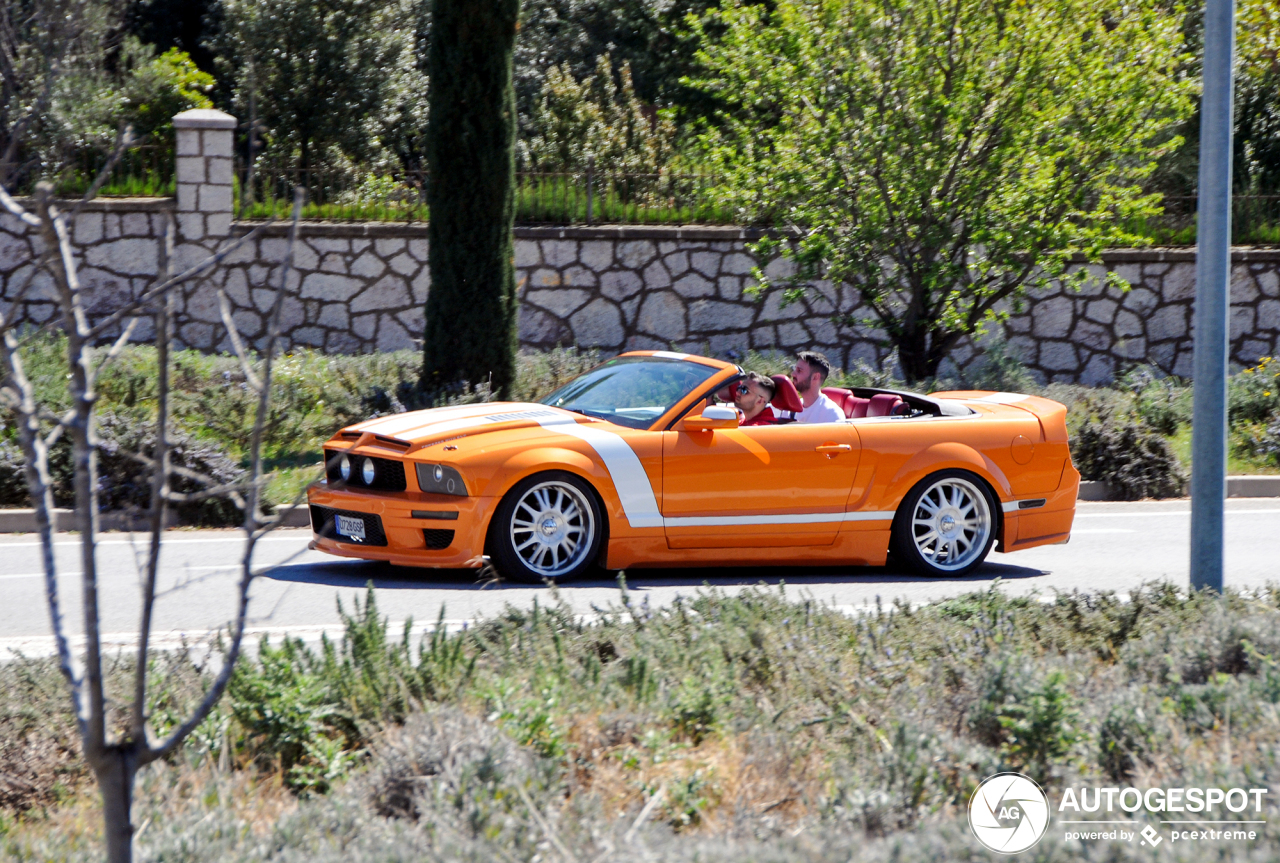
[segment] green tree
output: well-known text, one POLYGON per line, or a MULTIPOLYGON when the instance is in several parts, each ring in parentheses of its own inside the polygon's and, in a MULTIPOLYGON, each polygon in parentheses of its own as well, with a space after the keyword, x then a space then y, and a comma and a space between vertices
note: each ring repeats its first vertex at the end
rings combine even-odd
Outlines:
POLYGON ((844 282, 858 289, 866 319, 843 321, 880 327, 897 350, 903 373, 910 382, 928 378, 962 337, 979 329, 1028 288, 1062 277, 1077 284, 1088 275, 1065 267, 1077 253, 1097 262, 1104 247, 1141 242, 1125 225, 1159 211, 1159 199, 1142 188, 1160 156, 1179 142, 1169 129, 1190 113, 1194 82, 1185 79, 1180 19, 1153 0, 1125 4, 1062 0, 781 0, 771 7, 728 2, 715 23, 725 29, 718 40, 697 20, 690 24, 704 40, 699 56, 707 73, 696 83, 727 106, 703 138, 710 160, 722 170, 726 186, 716 193, 737 205, 744 219, 775 225, 780 231, 753 248, 762 260, 778 254, 794 262, 796 274, 775 284, 758 274, 764 290, 780 287, 793 297, 819 281, 844 282))
POLYGON ((365 156, 372 140, 371 120, 381 108, 390 79, 387 70, 396 66, 405 38, 401 26, 402 5, 391 0, 223 0, 218 10, 217 63, 233 89, 234 108, 244 116, 251 91, 257 98, 257 115, 270 131, 273 151, 290 157, 304 170, 324 163, 334 146, 349 156, 365 156))
POLYGON ((574 171, 584 169, 592 157, 598 170, 625 173, 656 173, 666 167, 674 152, 675 125, 669 117, 650 112, 637 96, 633 83, 630 64, 624 63, 615 79, 610 55, 601 54, 593 74, 579 83, 567 64, 551 68, 533 115, 534 134, 519 145, 521 161, 533 171, 574 171))
POLYGON ((517 312, 512 231, 514 216, 514 148, 517 122, 512 72, 513 52, 520 0, 477 3, 472 0, 433 0, 428 73, 431 81, 427 140, 430 292, 427 299, 422 389, 433 394, 460 383, 470 385, 490 381, 495 392, 504 397, 514 380, 517 312))

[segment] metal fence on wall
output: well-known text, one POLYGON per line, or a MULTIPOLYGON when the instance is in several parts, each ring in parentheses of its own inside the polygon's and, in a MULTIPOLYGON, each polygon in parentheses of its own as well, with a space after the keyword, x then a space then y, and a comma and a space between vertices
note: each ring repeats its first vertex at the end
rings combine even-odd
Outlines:
MULTIPOLYGON (((717 177, 708 173, 630 173, 589 170, 570 172, 516 172, 516 222, 522 224, 739 224, 742 216, 714 199, 717 177)), ((336 221, 427 221, 426 193, 428 178, 424 171, 375 175, 355 169, 301 169, 259 160, 251 172, 238 164, 235 183, 235 213, 240 219, 287 218, 294 185, 301 184, 309 191, 304 219, 336 221)), ((126 151, 99 193, 101 197, 166 197, 175 194, 173 147, 142 143, 126 151)), ((71 197, 84 193, 106 162, 109 154, 94 149, 71 154, 53 173, 30 161, 0 168, 5 187, 13 194, 29 194, 37 177, 53 174, 58 194, 71 197)), ((1232 242, 1241 245, 1280 245, 1280 195, 1235 195, 1232 201, 1232 242)), ((1127 227, 1158 245, 1191 245, 1195 243, 1197 196, 1165 196, 1162 214, 1127 227)))
MULTIPOLYGON (((710 193, 715 186, 714 175, 687 173, 623 173, 588 170, 573 172, 516 172, 516 222, 523 224, 612 224, 732 223, 735 216, 726 208, 715 204, 710 193)), ((250 220, 283 216, 288 210, 295 184, 308 189, 308 201, 304 214, 305 219, 337 221, 427 221, 428 214, 426 202, 429 177, 423 172, 360 176, 348 171, 329 169, 302 169, 259 164, 251 171, 241 169, 236 205, 237 218, 250 220)))

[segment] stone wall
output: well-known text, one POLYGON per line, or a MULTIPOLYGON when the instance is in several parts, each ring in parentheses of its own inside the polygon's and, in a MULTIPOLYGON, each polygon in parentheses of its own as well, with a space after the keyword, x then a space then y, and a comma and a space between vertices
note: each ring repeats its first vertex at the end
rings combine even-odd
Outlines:
MULTIPOLYGON (((640 348, 674 348, 731 357, 754 351, 819 349, 841 364, 885 364, 890 350, 875 331, 838 327, 832 320, 860 314, 856 294, 846 287, 826 285, 786 308, 777 292, 756 299, 747 294, 752 263, 743 246, 756 235, 739 227, 615 227, 517 228, 516 259, 521 302, 520 339, 528 347, 575 345, 611 352, 640 348)), ((1191 375, 1191 316, 1196 261, 1190 249, 1109 252, 1105 263, 1134 286, 1126 293, 1103 285, 1100 273, 1080 292, 1057 288, 1031 295, 1003 328, 985 338, 1005 337, 1014 351, 1041 379, 1100 383, 1133 363, 1149 362, 1170 373, 1191 375)), ((304 223, 283 311, 284 345, 350 353, 418 347, 429 281, 425 225, 304 223)), ((156 277, 165 221, 177 219, 176 269, 181 270, 254 226, 231 221, 231 117, 212 111, 192 111, 175 118, 179 159, 177 199, 97 201, 81 215, 73 231, 92 318, 107 315, 125 298, 138 295, 156 277)), ((260 344, 287 246, 287 226, 278 223, 231 254, 215 274, 186 286, 179 303, 177 333, 183 345, 212 351, 229 349, 217 299, 217 287, 226 291, 243 335, 260 344)), ((1241 366, 1280 352, 1280 250, 1236 249, 1233 254, 1231 358, 1241 366)), ((47 280, 38 276, 20 304, 11 301, 27 279, 38 243, 17 220, 0 216, 0 305, 9 319, 42 324, 56 312, 47 280)), ((978 347, 966 341, 953 354, 951 363, 962 368, 974 360, 978 347)))

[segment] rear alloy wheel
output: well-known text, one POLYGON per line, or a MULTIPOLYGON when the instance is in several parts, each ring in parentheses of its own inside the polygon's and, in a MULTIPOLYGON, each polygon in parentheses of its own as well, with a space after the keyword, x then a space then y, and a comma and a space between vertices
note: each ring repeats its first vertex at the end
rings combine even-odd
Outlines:
POLYGON ((993 546, 996 532, 996 503, 982 479, 968 471, 948 470, 930 476, 913 488, 903 501, 895 517, 891 543, 894 557, 920 574, 932 576, 954 576, 969 573, 984 561, 993 546))
POLYGON ((499 572, 507 578, 528 583, 570 580, 580 576, 593 566, 598 555, 603 534, 602 512, 593 491, 585 481, 570 473, 557 471, 539 474, 525 479, 512 488, 499 504, 490 529, 490 557, 499 572))

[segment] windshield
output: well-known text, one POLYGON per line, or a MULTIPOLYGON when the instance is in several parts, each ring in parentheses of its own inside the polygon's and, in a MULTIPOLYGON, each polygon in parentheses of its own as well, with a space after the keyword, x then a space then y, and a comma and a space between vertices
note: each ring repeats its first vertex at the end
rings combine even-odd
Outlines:
POLYGON ((683 360, 643 356, 616 358, 584 374, 543 399, 541 403, 604 419, 627 427, 640 429, 647 428, 680 400, 717 372, 717 368, 683 360))

